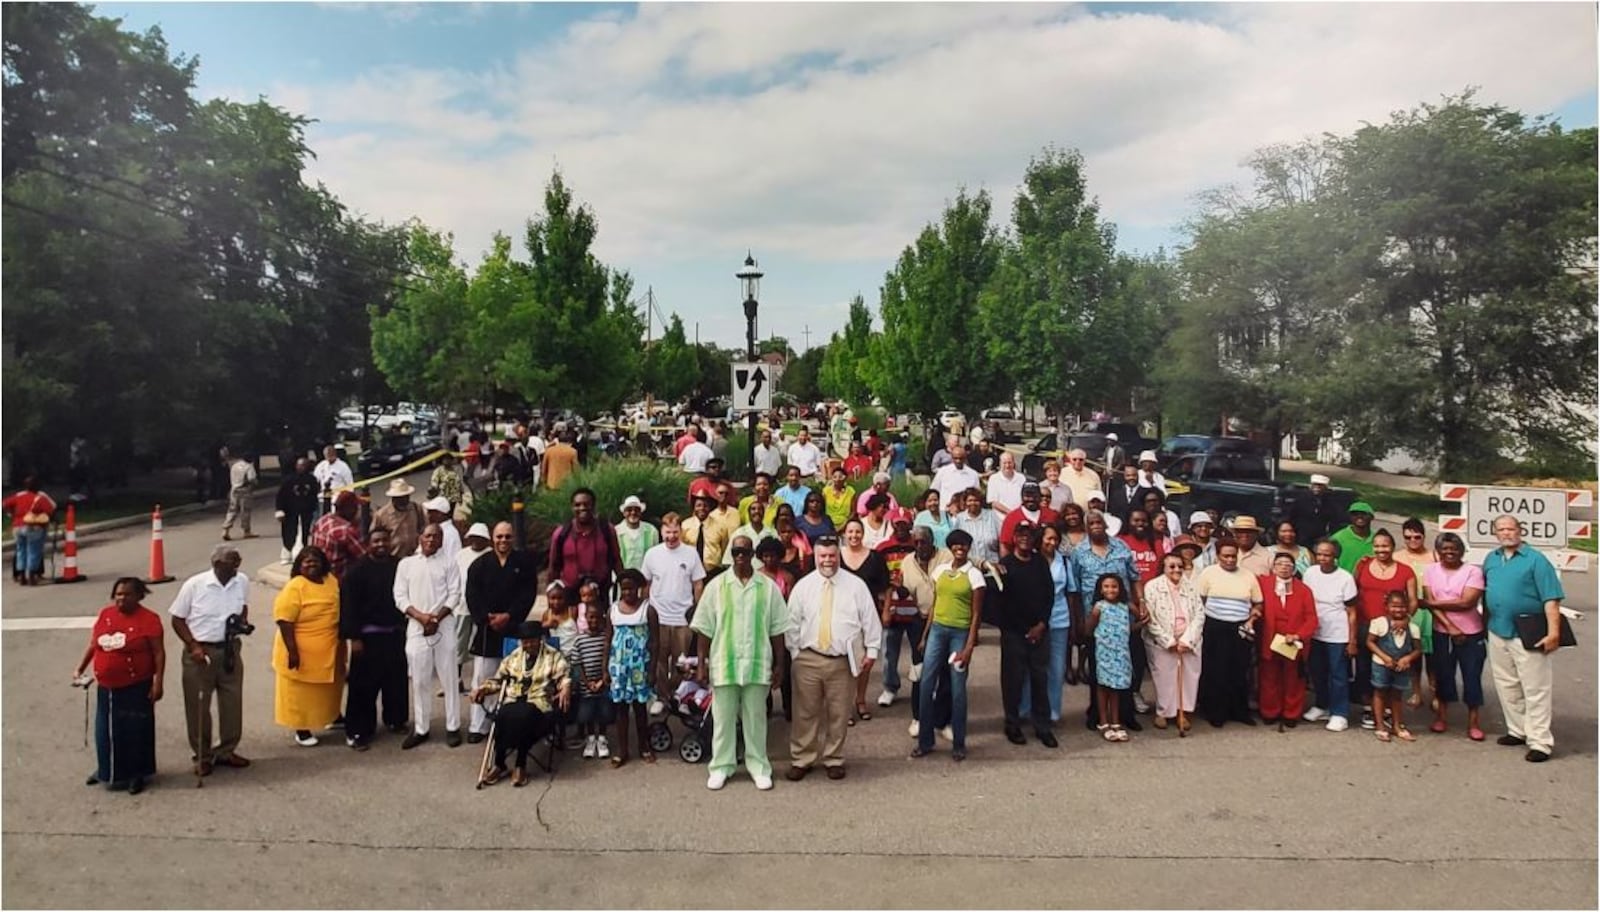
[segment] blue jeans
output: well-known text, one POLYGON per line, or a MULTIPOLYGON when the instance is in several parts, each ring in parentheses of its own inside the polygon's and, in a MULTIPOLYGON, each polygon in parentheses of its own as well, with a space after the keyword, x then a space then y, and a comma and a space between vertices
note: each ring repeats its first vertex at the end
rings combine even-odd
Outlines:
MULTIPOLYGON (((1071 628, 1050 628, 1047 633, 1050 652, 1049 659, 1050 717, 1053 722, 1060 722, 1062 694, 1067 663, 1071 628)), ((1020 716, 1027 717, 1031 712, 1031 694, 1025 690, 1021 697, 1019 710, 1020 716)))
POLYGON ((901 683, 898 667, 903 643, 908 639, 914 650, 922 635, 925 620, 918 618, 908 624, 900 625, 885 625, 884 630, 880 660, 883 664, 883 687, 887 692, 898 693, 901 683))
MULTIPOLYGON (((961 672, 948 665, 949 658, 964 649, 968 634, 968 628, 956 628, 933 623, 929 633, 923 664, 925 679, 935 669, 948 668, 951 704, 951 724, 954 749, 964 750, 967 722, 967 680, 970 669, 961 672)), ((925 719, 935 718, 934 688, 924 686, 920 693, 919 717, 925 719)), ((918 745, 923 751, 930 751, 933 746, 935 731, 934 725, 924 724, 919 728, 918 745)))
POLYGON ((1455 644, 1442 630, 1435 628, 1433 662, 1436 678, 1436 695, 1441 703, 1457 702, 1456 669, 1460 669, 1464 701, 1470 707, 1475 708, 1483 706, 1482 672, 1487 659, 1486 635, 1482 633, 1467 636, 1462 644, 1455 644))
POLYGON ((1349 660, 1346 654, 1346 644, 1313 640, 1310 658, 1310 670, 1315 696, 1315 705, 1328 710, 1331 715, 1349 718, 1350 708, 1349 681, 1349 660))
POLYGON ((16 543, 15 568, 20 572, 32 574, 43 574, 43 547, 47 534, 47 529, 43 526, 18 526, 13 529, 16 543))

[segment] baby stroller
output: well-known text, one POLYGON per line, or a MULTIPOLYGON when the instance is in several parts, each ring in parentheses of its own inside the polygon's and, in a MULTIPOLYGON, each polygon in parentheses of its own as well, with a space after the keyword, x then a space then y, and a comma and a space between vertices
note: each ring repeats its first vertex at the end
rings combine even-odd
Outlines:
MULTIPOLYGON (((698 657, 680 656, 676 665, 685 678, 677 690, 667 698, 668 719, 675 718, 684 726, 685 734, 677 746, 680 759, 688 763, 695 764, 708 761, 711 750, 711 691, 695 683, 692 676, 698 665, 698 657)), ((664 753, 673 747, 674 738, 667 720, 651 722, 648 732, 650 749, 657 753, 664 753)))

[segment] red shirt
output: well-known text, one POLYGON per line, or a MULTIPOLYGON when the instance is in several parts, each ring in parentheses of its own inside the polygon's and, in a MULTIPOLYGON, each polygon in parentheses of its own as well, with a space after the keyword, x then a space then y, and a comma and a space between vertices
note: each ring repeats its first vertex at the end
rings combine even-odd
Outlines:
MULTIPOLYGON (((1014 533, 1017 526, 1028 518, 1024 515, 1022 507, 1017 507, 1008 513, 1002 521, 999 542, 1009 549, 1014 547, 1014 533)), ((1036 527, 1035 549, 1039 546, 1038 536, 1041 532, 1037 527, 1057 522, 1058 514, 1046 506, 1041 505, 1038 515, 1038 519, 1033 523, 1036 527)))
POLYGON ((691 432, 686 433, 675 440, 674 447, 674 458, 681 457, 683 450, 699 439, 691 432))
POLYGON ((94 675, 99 685, 108 689, 123 688, 153 679, 155 672, 155 648, 162 640, 163 630, 160 618, 153 612, 141 606, 126 616, 114 605, 102 609, 90 634, 94 649, 92 663, 94 675))
POLYGON ((1159 538, 1152 542, 1144 542, 1127 533, 1117 536, 1132 551, 1133 561, 1141 583, 1147 582, 1160 574, 1160 566, 1164 555, 1162 545, 1159 538))
POLYGON ((882 453, 882 442, 881 438, 875 435, 869 435, 864 439, 863 444, 869 457, 875 465, 880 460, 882 453))
POLYGON ((564 533, 565 527, 558 527, 552 534, 551 570, 559 566, 559 572, 550 575, 560 579, 575 598, 577 584, 586 576, 593 577, 600 582, 603 591, 608 591, 612 578, 612 565, 620 553, 613 526, 598 521, 586 533, 574 525, 564 533), (560 551, 554 550, 560 538, 560 551))
MULTIPOLYGON (((1386 599, 1389 592, 1395 590, 1407 591, 1407 582, 1416 578, 1414 571, 1403 563, 1395 562, 1396 570, 1394 576, 1388 579, 1379 579, 1370 572, 1373 558, 1362 558, 1356 566, 1354 575, 1358 590, 1358 621, 1364 624, 1387 614, 1386 599)), ((1366 648, 1363 642, 1357 648, 1366 648)))
POLYGON ((852 478, 861 478, 866 476, 872 469, 875 464, 873 460, 866 456, 852 456, 844 460, 843 467, 847 475, 852 478))
POLYGON ((1309 644, 1318 626, 1315 598, 1308 586, 1298 579, 1292 579, 1288 597, 1280 598, 1277 591, 1278 578, 1270 574, 1258 577, 1264 601, 1261 625, 1256 637, 1261 657, 1264 661, 1275 655, 1270 648, 1276 634, 1297 635, 1303 644, 1309 644))
POLYGON ((22 528, 22 518, 30 512, 53 513, 57 505, 46 493, 22 490, 0 501, 0 508, 11 512, 13 528, 22 528))
POLYGON ((348 567, 366 555, 366 550, 356 526, 336 513, 328 513, 319 518, 313 525, 311 533, 311 543, 325 552, 329 562, 329 572, 337 579, 341 579, 348 567))

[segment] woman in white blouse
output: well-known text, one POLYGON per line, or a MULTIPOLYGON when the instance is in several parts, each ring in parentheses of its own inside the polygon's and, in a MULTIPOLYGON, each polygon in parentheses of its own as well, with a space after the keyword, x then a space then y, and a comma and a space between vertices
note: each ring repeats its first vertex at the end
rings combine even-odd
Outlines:
POLYGON ((1150 670, 1157 692, 1157 713, 1154 723, 1157 728, 1166 728, 1169 720, 1175 718, 1180 730, 1187 731, 1189 727, 1188 713, 1193 713, 1201 669, 1200 647, 1204 619, 1202 602, 1192 579, 1185 575, 1185 562, 1179 554, 1168 554, 1163 560, 1162 575, 1149 581, 1144 588, 1144 602, 1151 618, 1144 634, 1147 641, 1150 670))

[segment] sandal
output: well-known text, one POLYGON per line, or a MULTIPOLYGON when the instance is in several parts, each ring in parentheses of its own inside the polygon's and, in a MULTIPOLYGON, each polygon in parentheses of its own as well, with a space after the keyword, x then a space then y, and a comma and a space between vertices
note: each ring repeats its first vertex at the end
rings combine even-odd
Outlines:
POLYGON ((1419 708, 1422 704, 1422 698, 1420 693, 1414 693, 1406 699, 1406 705, 1411 708, 1419 708))
POLYGON ((1430 725, 1430 730, 1434 733, 1443 733, 1447 731, 1447 724, 1442 720, 1436 720, 1430 725))
POLYGON ((610 764, 613 769, 622 767, 626 762, 626 757, 620 754, 613 754, 610 758, 610 764))
POLYGON ((869 721, 874 717, 865 702, 857 702, 855 707, 856 715, 861 721, 869 721))
POLYGON ((1468 736, 1472 741, 1479 742, 1483 741, 1486 738, 1484 733, 1480 728, 1473 727, 1468 730, 1468 736))
POLYGON ((1098 726, 1105 741, 1110 742, 1115 742, 1118 740, 1116 728, 1105 725, 1098 726))
POLYGON ((1116 736, 1115 740, 1119 742, 1125 742, 1129 741, 1131 736, 1123 725, 1114 726, 1113 730, 1116 736))
POLYGON ((1391 735, 1389 731, 1385 729, 1379 729, 1374 733, 1380 742, 1389 743, 1391 740, 1391 735))
POLYGON ((1400 740, 1408 742, 1413 742, 1417 739, 1409 730, 1408 728, 1401 726, 1403 727, 1398 728, 1395 734, 1400 740))

